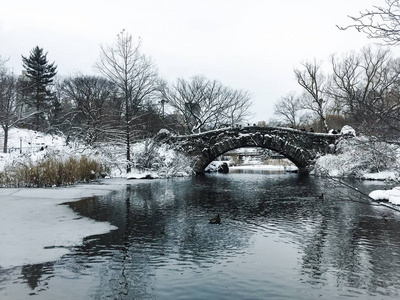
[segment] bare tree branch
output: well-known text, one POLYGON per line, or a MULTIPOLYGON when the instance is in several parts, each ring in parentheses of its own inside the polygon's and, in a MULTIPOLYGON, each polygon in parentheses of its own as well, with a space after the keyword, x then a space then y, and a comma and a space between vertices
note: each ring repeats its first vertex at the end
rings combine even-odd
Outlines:
POLYGON ((327 97, 325 97, 325 91, 326 79, 324 75, 322 74, 320 69, 321 65, 314 60, 313 62, 307 62, 302 64, 304 68, 303 70, 297 69, 294 70, 298 83, 304 88, 305 92, 304 96, 302 100, 303 107, 312 111, 319 117, 321 125, 321 129, 324 129, 327 133, 329 129, 326 119, 326 111, 328 107, 329 102, 327 97))
POLYGON ((369 39, 381 39, 385 45, 390 45, 394 46, 400 44, 400 5, 399 0, 385 0, 387 7, 379 6, 375 6, 371 9, 367 9, 361 12, 359 16, 348 16, 355 23, 347 26, 336 26, 342 30, 346 30, 350 28, 354 28, 358 31, 366 34, 369 39))
POLYGON ((64 96, 72 101, 73 107, 71 113, 74 117, 70 120, 75 120, 79 132, 89 145, 93 145, 96 141, 107 139, 107 133, 116 123, 112 116, 120 114, 119 106, 116 107, 116 86, 110 81, 102 77, 80 75, 75 77, 66 79, 63 84, 62 90, 64 96))
POLYGON ((302 108, 302 106, 299 98, 293 92, 283 97, 275 103, 274 110, 274 114, 282 118, 286 126, 294 128, 298 128, 300 121, 300 117, 299 112, 302 108))
POLYGON ((186 127, 190 133, 198 132, 203 129, 210 130, 227 126, 232 126, 236 123, 242 122, 249 114, 248 110, 251 104, 250 100, 251 96, 248 92, 232 89, 223 85, 215 80, 209 80, 202 76, 194 76, 189 81, 182 79, 178 79, 177 82, 170 87, 164 85, 162 92, 164 97, 174 109, 180 113, 182 125, 186 127))
POLYGON ((367 134, 372 134, 381 136, 394 135, 398 135, 399 131, 400 93, 399 89, 400 71, 400 62, 392 58, 389 50, 378 48, 376 50, 369 47, 364 47, 359 54, 354 52, 343 57, 332 56, 331 60, 333 73, 331 77, 331 82, 328 93, 335 101, 341 105, 341 112, 352 124, 358 131, 367 134))

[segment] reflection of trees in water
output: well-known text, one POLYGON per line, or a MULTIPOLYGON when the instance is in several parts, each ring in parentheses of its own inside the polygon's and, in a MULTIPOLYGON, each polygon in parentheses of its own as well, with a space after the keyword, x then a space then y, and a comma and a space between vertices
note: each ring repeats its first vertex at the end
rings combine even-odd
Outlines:
POLYGON ((52 276, 46 274, 51 274, 53 271, 53 263, 46 263, 44 264, 27 265, 20 267, 15 267, 7 269, 0 268, 0 299, 8 299, 9 293, 7 290, 7 285, 11 284, 15 284, 21 282, 25 285, 25 283, 30 291, 28 295, 37 295, 39 292, 47 289, 49 281, 52 276))
POLYGON ((2 295, 7 296, 7 291, 6 289, 4 295, 2 291, 7 284, 10 278, 16 278, 13 284, 14 284, 18 281, 22 281, 23 284, 26 284, 31 291, 28 295, 36 295, 40 293, 49 289, 49 283, 51 278, 54 277, 54 262, 46 262, 48 263, 38 264, 25 265, 21 267, 15 267, 8 269, 4 269, 0 268, 0 299, 2 299, 2 295))
POLYGON ((114 193, 111 197, 107 197, 98 199, 94 198, 89 200, 93 205, 88 205, 84 203, 77 209, 81 214, 90 216, 98 220, 105 220, 109 221, 114 225, 118 226, 118 230, 114 231, 110 234, 99 236, 97 240, 86 243, 84 247, 79 251, 79 258, 85 260, 85 256, 96 256, 107 260, 100 266, 99 275, 101 284, 97 289, 96 294, 96 298, 117 297, 121 299, 148 298, 150 289, 151 279, 154 273, 149 265, 149 260, 151 256, 151 247, 147 242, 151 236, 155 237, 154 232, 162 232, 157 229, 162 228, 162 220, 158 217, 156 212, 153 216, 149 211, 152 205, 147 198, 142 198, 135 202, 138 192, 128 185, 126 190, 122 192, 114 193))
POLYGON ((333 284, 345 290, 353 288, 365 290, 367 293, 397 296, 400 282, 398 276, 399 261, 395 258, 399 256, 398 247, 400 243, 400 236, 396 234, 398 223, 398 219, 384 220, 373 206, 369 205, 351 202, 339 202, 343 199, 331 197, 329 202, 325 201, 322 208, 315 217, 313 223, 308 223, 304 228, 305 234, 302 238, 301 244, 304 252, 302 264, 302 272, 310 277, 309 283, 316 285, 324 285, 330 280, 334 280, 333 284))
MULTIPOLYGON (((209 218, 213 216, 214 204, 208 202, 209 197, 205 197, 204 190, 196 192, 186 187, 179 188, 179 181, 174 183, 173 189, 165 182, 154 181, 153 183, 128 185, 126 190, 114 194, 110 197, 98 198, 92 198, 71 204, 76 212, 103 221, 108 220, 119 229, 109 234, 100 236, 92 242, 88 240, 79 250, 78 260, 88 260, 83 257, 107 257, 107 262, 100 268, 101 285, 96 294, 101 295, 119 295, 123 298, 136 297, 149 297, 155 277, 156 269, 160 267, 167 268, 182 261, 192 263, 201 268, 207 267, 222 258, 227 258, 226 252, 243 247, 247 242, 247 238, 243 238, 240 228, 232 228, 209 224, 209 218), (204 207, 209 208, 209 213, 204 211, 204 207)), ((185 179, 184 186, 189 183, 185 179)))
POLYGON ((43 273, 44 265, 40 264, 35 264, 37 265, 26 265, 22 267, 21 272, 22 277, 24 277, 30 289, 34 290, 39 284, 43 273))
POLYGON ((35 295, 48 289, 48 285, 50 280, 53 276, 54 270, 54 262, 48 262, 48 263, 28 265, 21 266, 21 274, 19 277, 22 281, 28 285, 29 289, 33 291, 28 295, 35 295))

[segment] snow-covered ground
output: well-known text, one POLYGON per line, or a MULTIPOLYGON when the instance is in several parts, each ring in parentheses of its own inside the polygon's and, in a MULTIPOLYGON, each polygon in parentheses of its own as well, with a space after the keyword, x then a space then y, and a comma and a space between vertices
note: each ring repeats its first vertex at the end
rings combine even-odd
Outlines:
POLYGON ((54 261, 70 251, 70 247, 82 244, 84 237, 106 233, 117 228, 105 222, 97 222, 88 218, 80 217, 67 206, 59 204, 78 200, 87 197, 105 195, 125 187, 127 182, 121 179, 111 179, 105 181, 102 185, 96 184, 81 185, 65 188, 39 188, 29 189, 7 188, 0 189, 0 267, 3 268, 54 261))
MULTIPOLYGON (((8 153, 0 153, 0 171, 2 171, 7 163, 9 164, 18 159, 22 154, 30 157, 33 161, 42 156, 44 152, 39 150, 42 148, 57 151, 64 149, 68 149, 65 145, 65 139, 59 136, 42 134, 43 133, 25 129, 12 128, 9 132, 8 145, 8 153)), ((0 136, 0 144, 2 150, 3 148, 3 141, 4 135, 1 131, 0 136)))

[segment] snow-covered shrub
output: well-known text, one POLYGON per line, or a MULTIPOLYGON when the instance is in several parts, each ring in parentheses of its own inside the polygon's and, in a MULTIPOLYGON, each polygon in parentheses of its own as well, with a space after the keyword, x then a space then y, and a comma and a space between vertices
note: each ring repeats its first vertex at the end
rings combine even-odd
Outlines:
POLYGON ((158 150, 159 146, 156 144, 154 140, 150 139, 145 139, 140 145, 136 145, 136 151, 133 152, 133 160, 135 163, 135 167, 141 169, 151 169, 155 168, 162 163, 162 158, 160 158, 158 154, 158 150), (140 147, 141 149, 138 148, 140 147))
POLYGON ((124 177, 126 174, 126 168, 128 163, 135 172, 147 172, 156 173, 161 177, 169 177, 174 176, 177 174, 190 174, 191 166, 191 160, 181 153, 175 150, 168 145, 156 143, 154 139, 149 139, 133 144, 130 146, 131 160, 128 162, 126 158, 126 146, 107 143, 99 145, 95 148, 91 149, 85 149, 84 153, 100 161, 110 169, 110 175, 113 176, 124 177))
POLYGON ((183 154, 175 150, 168 145, 165 144, 159 145, 154 144, 152 148, 152 154, 146 154, 150 156, 147 159, 151 166, 152 170, 156 171, 160 176, 167 177, 178 176, 176 175, 182 176, 182 174, 190 174, 192 170, 191 169, 191 159, 187 157, 183 154))
POLYGON ((101 161, 106 163, 113 170, 111 173, 117 176, 119 170, 119 175, 124 175, 126 171, 126 167, 128 162, 136 172, 149 172, 156 173, 161 177, 170 177, 175 176, 178 174, 190 174, 191 170, 191 159, 186 157, 185 155, 175 150, 170 146, 166 144, 158 144, 152 139, 148 139, 131 145, 131 160, 129 163, 126 159, 126 149, 123 147, 102 146, 99 150, 98 156, 102 157, 101 161))
POLYGON ((352 138, 343 138, 336 144, 336 154, 328 154, 317 159, 314 170, 314 174, 321 176, 344 177, 363 177, 364 174, 398 169, 399 163, 398 146, 380 141, 372 138, 360 137, 356 137, 352 138))
POLYGON ((192 174, 192 160, 183 154, 172 149, 166 149, 165 145, 159 149, 160 159, 161 157, 163 161, 158 170, 159 176, 169 177, 173 177, 177 176, 181 177, 184 176, 188 176, 192 174))

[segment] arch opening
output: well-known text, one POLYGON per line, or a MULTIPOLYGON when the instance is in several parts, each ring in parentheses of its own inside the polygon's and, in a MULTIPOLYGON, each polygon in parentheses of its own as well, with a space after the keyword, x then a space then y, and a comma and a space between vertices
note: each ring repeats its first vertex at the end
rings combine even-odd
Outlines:
POLYGON ((299 151, 299 149, 297 148, 291 147, 286 144, 286 149, 278 151, 272 147, 262 146, 256 146, 252 145, 244 146, 232 147, 223 150, 211 149, 202 155, 197 160, 194 165, 194 171, 198 174, 203 174, 208 166, 214 161, 220 157, 225 155, 233 151, 243 149, 264 149, 270 151, 275 154, 275 155, 288 160, 292 164, 298 168, 299 172, 308 172, 308 165, 309 161, 308 156, 310 155, 305 155, 304 150, 299 151), (299 154, 300 151, 300 155, 292 155, 295 154, 299 154))

